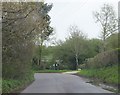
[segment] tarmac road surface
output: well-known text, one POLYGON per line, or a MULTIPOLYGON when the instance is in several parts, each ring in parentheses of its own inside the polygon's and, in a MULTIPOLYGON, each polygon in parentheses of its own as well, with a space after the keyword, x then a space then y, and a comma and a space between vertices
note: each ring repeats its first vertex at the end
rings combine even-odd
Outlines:
POLYGON ((85 83, 87 82, 82 78, 78 76, 74 75, 66 74, 62 73, 64 74, 56 73, 35 73, 34 78, 35 76, 35 81, 24 90, 23 89, 22 93, 112 93, 112 92, 102 89, 101 87, 95 86, 89 83, 85 83))

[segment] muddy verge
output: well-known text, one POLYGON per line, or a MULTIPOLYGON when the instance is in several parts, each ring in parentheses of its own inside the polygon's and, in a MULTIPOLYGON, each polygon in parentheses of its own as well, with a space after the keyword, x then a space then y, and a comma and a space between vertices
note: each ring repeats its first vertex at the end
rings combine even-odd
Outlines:
POLYGON ((96 78, 92 78, 80 75, 76 73, 77 74, 72 74, 75 75, 76 75, 82 78, 82 79, 86 81, 86 83, 90 83, 90 84, 98 86, 106 90, 108 90, 116 93, 120 93, 120 90, 118 85, 114 84, 109 84, 100 80, 101 79, 96 78))

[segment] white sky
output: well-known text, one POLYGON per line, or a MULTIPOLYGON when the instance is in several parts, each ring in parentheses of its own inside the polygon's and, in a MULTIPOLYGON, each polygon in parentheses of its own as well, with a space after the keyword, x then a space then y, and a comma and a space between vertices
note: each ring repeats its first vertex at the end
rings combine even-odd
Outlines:
POLYGON ((112 5, 113 5, 114 9, 116 12, 117 14, 118 10, 118 1, 120 0, 45 0, 45 2, 49 3, 53 3, 53 7, 49 14, 51 17, 51 26, 55 28, 55 32, 56 32, 55 36, 57 40, 64 40, 69 34, 69 33, 68 29, 70 25, 77 25, 81 31, 87 35, 89 39, 90 38, 98 38, 100 34, 100 28, 99 24, 97 24, 95 23, 95 19, 93 17, 93 11, 98 11, 104 3, 108 3, 112 5))

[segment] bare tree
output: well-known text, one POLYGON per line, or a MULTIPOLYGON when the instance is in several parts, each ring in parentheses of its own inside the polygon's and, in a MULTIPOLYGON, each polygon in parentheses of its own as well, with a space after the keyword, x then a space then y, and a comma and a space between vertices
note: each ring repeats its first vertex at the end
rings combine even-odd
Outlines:
POLYGON ((78 69, 79 59, 78 59, 80 55, 83 51, 82 52, 83 45, 83 43, 82 45, 84 38, 85 40, 85 35, 81 32, 77 26, 70 26, 69 30, 70 32, 70 36, 68 40, 69 42, 70 40, 70 44, 72 51, 75 55, 76 65, 76 69, 78 69))
POLYGON ((103 51, 107 50, 106 49, 106 38, 108 37, 116 31, 118 30, 118 22, 117 24, 118 21, 116 17, 115 12, 112 6, 108 4, 104 4, 102 8, 101 6, 101 10, 98 12, 94 12, 93 14, 96 19, 96 22, 99 22, 101 26, 101 37, 103 41, 103 51))

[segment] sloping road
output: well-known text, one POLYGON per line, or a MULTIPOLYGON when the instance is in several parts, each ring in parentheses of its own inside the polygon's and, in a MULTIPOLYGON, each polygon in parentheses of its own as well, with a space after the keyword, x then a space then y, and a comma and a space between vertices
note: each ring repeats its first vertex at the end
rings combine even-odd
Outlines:
POLYGON ((88 83, 80 77, 73 75, 67 74, 51 73, 36 73, 35 76, 35 81, 29 86, 24 90, 23 89, 22 93, 110 93, 112 92, 103 89, 99 87, 97 87, 88 83))

